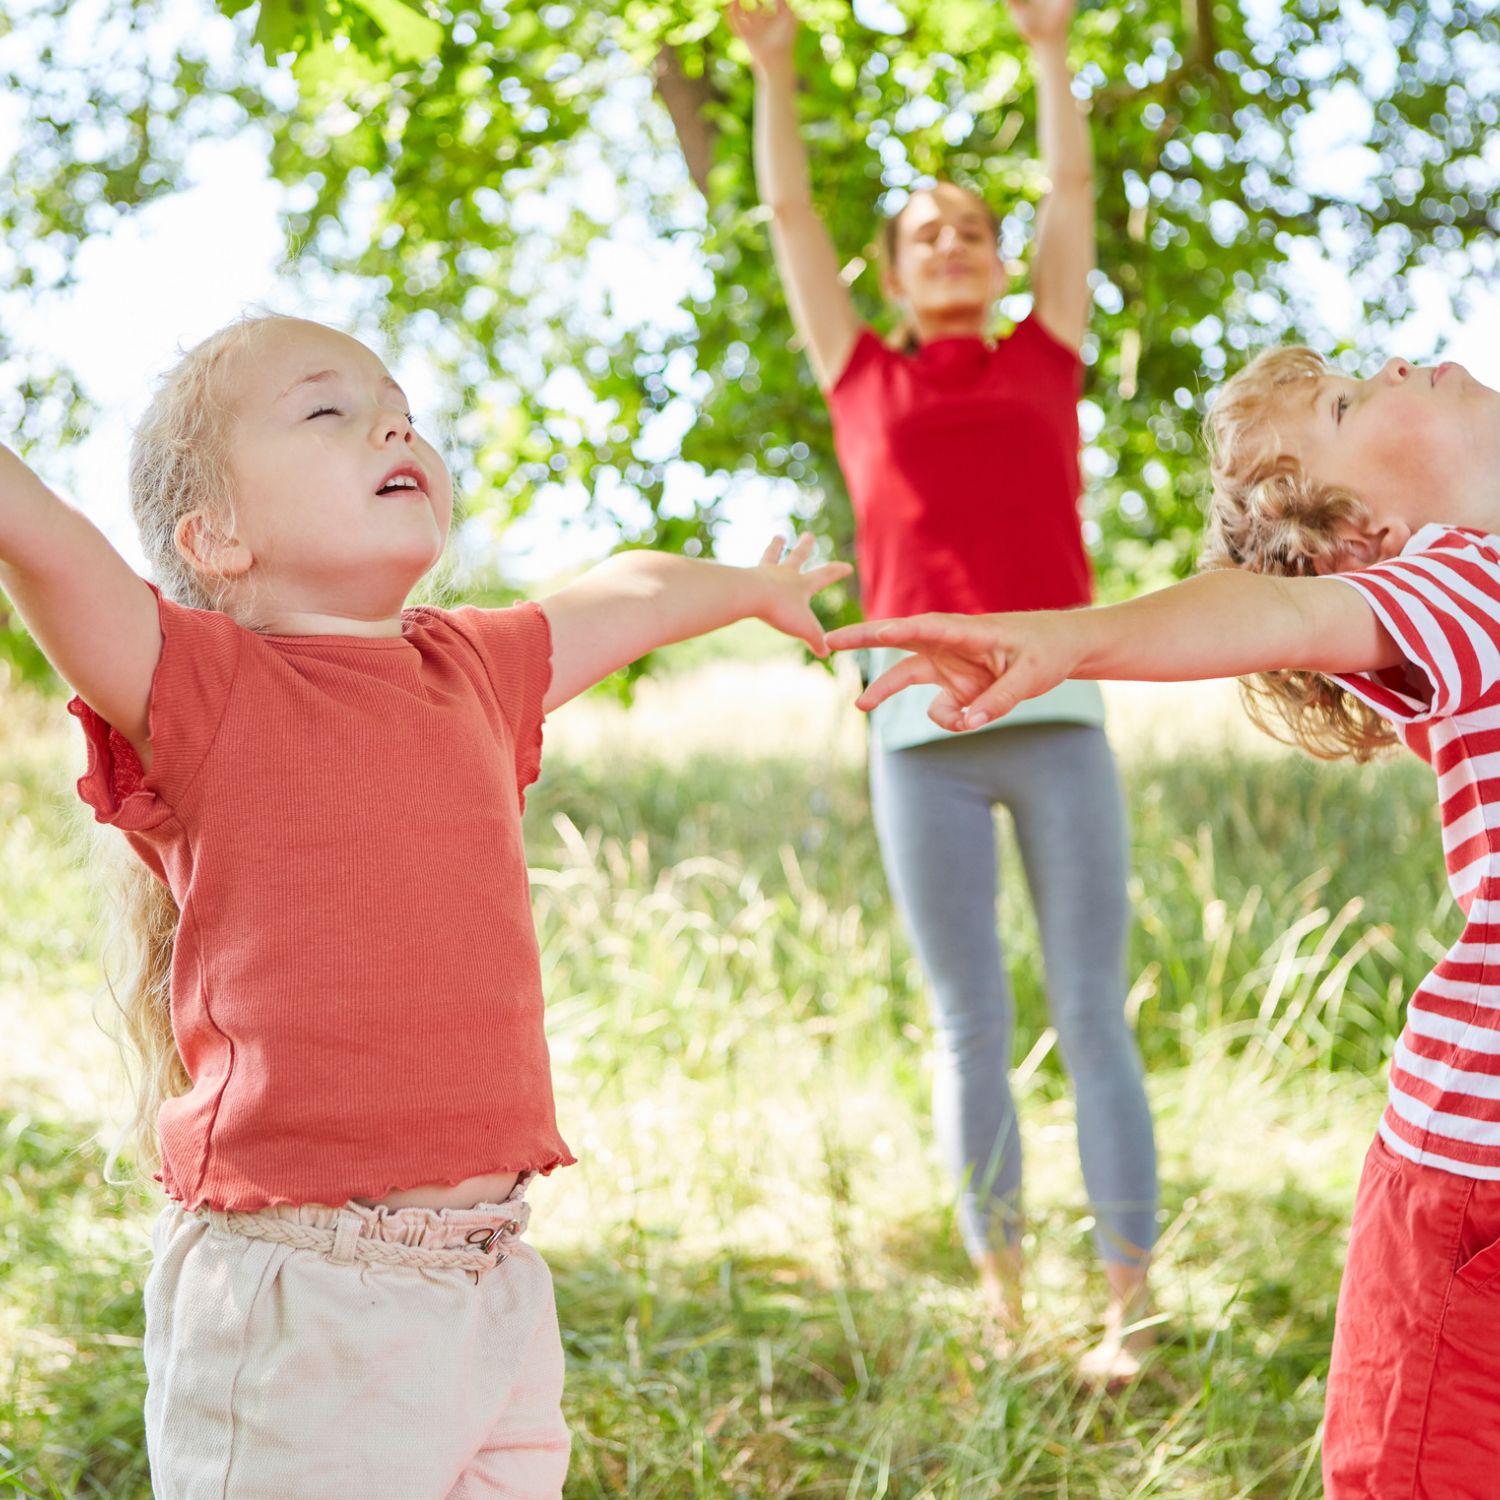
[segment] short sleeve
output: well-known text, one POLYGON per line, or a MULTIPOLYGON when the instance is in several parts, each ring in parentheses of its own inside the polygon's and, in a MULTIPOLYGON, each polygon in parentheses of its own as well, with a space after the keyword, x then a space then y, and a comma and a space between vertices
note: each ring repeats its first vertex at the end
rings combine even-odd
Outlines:
POLYGON ((224 614, 183 608, 153 589, 157 594, 163 647, 151 684, 149 715, 152 767, 147 774, 130 742, 79 697, 70 701, 69 710, 81 723, 88 749, 88 768, 77 784, 79 796, 93 811, 97 821, 133 833, 153 828, 171 817, 202 765, 221 722, 235 676, 244 630, 224 614))
POLYGON ((1340 675, 1335 678, 1389 720, 1409 724, 1426 723, 1467 711, 1495 695, 1500 682, 1500 539, 1436 526, 1421 528, 1400 556, 1359 571, 1332 576, 1359 592, 1400 647, 1411 670, 1340 675))
POLYGON ((1083 366, 1079 352, 1064 343, 1048 330, 1033 311, 1018 323, 1005 343, 1013 353, 1022 353, 1052 373, 1068 382, 1070 389, 1081 390, 1083 366))
POLYGON ((552 676, 552 642, 549 621, 539 604, 529 602, 494 610, 465 607, 444 613, 446 618, 478 652, 500 708, 515 738, 517 788, 524 806, 524 790, 536 781, 540 771, 543 731, 543 704, 552 676))
POLYGON ((837 417, 837 408, 855 392, 867 377, 888 361, 902 357, 894 351, 868 326, 862 326, 845 367, 828 393, 829 406, 837 417))

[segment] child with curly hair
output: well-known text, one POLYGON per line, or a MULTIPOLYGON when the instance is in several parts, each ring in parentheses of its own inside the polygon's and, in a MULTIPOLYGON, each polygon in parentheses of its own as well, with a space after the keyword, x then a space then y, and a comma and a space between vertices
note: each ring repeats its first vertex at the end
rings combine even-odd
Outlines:
POLYGON ((1424 368, 1393 358, 1372 379, 1353 379, 1306 348, 1265 352, 1227 384, 1207 419, 1214 487, 1204 576, 1110 608, 974 617, 934 615, 855 626, 829 636, 835 649, 882 644, 912 650, 859 700, 868 709, 913 682, 940 685, 930 713, 948 729, 977 727, 1065 679, 1185 680, 1250 674, 1256 716, 1317 756, 1363 759, 1400 740, 1435 769, 1450 886, 1468 921, 1459 940, 1413 994, 1391 1065, 1388 1103, 1359 1185, 1328 1379, 1323 1461, 1328 1500, 1485 1500, 1495 1494, 1495 1412, 1500 1409, 1500 689, 1500 397, 1452 362, 1424 368))

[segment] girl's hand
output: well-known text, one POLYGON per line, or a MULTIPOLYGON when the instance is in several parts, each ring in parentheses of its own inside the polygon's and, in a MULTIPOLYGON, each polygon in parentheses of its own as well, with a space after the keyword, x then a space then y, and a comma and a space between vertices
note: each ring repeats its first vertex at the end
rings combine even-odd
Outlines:
POLYGON ((730 30, 749 48, 753 64, 763 71, 769 66, 781 62, 790 63, 798 24, 797 18, 786 0, 763 0, 748 7, 739 0, 730 0, 724 12, 730 30))
POLYGON ((1029 47, 1034 48, 1065 43, 1076 6, 1076 0, 1009 0, 1012 17, 1019 32, 1029 47))
POLYGON ((754 571, 763 580, 765 602, 755 615, 784 633, 804 640, 818 657, 826 657, 830 646, 809 602, 814 594, 854 571, 848 563, 837 561, 803 570, 813 550, 816 538, 805 532, 789 550, 784 538, 778 537, 772 541, 754 571))
POLYGON ((1079 655, 1069 633, 1069 611, 1036 611, 1023 614, 980 616, 931 614, 899 620, 870 622, 835 630, 827 639, 834 650, 885 645, 914 652, 883 673, 857 700, 857 706, 867 712, 907 686, 936 683, 942 690, 929 708, 929 716, 943 728, 955 732, 979 728, 1009 712, 1018 703, 1048 690, 1067 678, 1079 655))

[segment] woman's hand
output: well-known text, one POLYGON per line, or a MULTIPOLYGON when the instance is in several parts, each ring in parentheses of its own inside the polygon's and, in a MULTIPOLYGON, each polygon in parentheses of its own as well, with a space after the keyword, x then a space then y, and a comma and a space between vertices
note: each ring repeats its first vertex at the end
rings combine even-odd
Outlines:
POLYGON ((952 732, 976 729, 1008 713, 1019 702, 1046 692, 1067 678, 1080 654, 1069 630, 1071 611, 1038 611, 1021 614, 981 616, 934 614, 844 627, 829 634, 827 642, 834 650, 881 646, 913 651, 874 681, 856 702, 866 712, 907 686, 933 683, 942 689, 927 711, 935 723, 952 732))
POLYGON ((765 604, 756 611, 756 616, 784 633, 804 640, 819 658, 829 655, 829 647, 822 628, 810 607, 811 597, 854 571, 848 563, 836 561, 804 570, 816 542, 812 534, 804 533, 789 550, 784 538, 778 537, 771 542, 754 571, 761 577, 765 591, 765 604))
POLYGON ((731 30, 749 49, 754 67, 763 72, 780 62, 790 66, 798 23, 797 18, 786 0, 766 0, 746 6, 739 0, 730 0, 725 11, 726 20, 731 30))
POLYGON ((1076 0, 1009 0, 1012 18, 1023 39, 1031 49, 1065 44, 1076 6, 1076 0))

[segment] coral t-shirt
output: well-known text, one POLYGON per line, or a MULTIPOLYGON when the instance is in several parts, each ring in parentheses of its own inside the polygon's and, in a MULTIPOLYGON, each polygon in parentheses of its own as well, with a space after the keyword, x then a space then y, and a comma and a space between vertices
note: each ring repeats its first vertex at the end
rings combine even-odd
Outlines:
POLYGON ((521 824, 524 790, 539 774, 543 698, 551 673, 549 624, 535 604, 498 611, 407 609, 400 637, 268 636, 245 630, 223 614, 186 609, 160 599, 163 649, 150 694, 151 769, 145 776, 130 744, 78 699, 70 706, 84 726, 91 755, 78 792, 171 889, 181 913, 172 962, 171 1003, 175 1040, 194 1087, 163 1106, 158 1119, 164 1189, 186 1207, 252 1210, 278 1203, 334 1203, 492 1172, 551 1169, 574 1160, 557 1132, 521 824))
POLYGON ((836 448, 855 512, 861 599, 866 616, 878 619, 936 610, 968 614, 1082 605, 1092 598, 1092 578, 1078 516, 1080 360, 1031 316, 997 344, 974 338, 935 339, 909 355, 890 349, 868 328, 862 332, 846 369, 829 395, 836 448))

